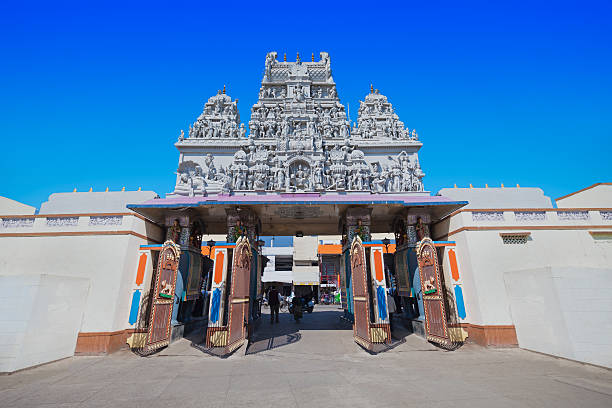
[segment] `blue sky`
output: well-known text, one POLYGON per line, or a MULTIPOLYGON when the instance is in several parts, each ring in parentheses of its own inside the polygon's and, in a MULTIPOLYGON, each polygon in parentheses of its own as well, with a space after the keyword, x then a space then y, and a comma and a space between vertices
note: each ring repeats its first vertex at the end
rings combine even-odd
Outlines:
POLYGON ((499 185, 539 186, 553 199, 597 182, 612 181, 612 41, 611 2, 352 2, 348 3, 320 2, 158 2, 4 2, 0 9, 0 130, 2 145, 0 194, 38 207, 52 192, 93 189, 97 191, 141 188, 164 194, 172 190, 179 152, 172 146, 180 132, 196 119, 207 99, 225 84, 231 97, 238 98, 241 117, 246 123, 258 92, 266 52, 274 50, 294 61, 297 51, 306 59, 320 51, 329 51, 340 96, 355 121, 358 102, 368 92, 370 83, 387 95, 407 127, 416 128, 424 145, 420 153, 426 188, 436 193, 441 187, 499 185))

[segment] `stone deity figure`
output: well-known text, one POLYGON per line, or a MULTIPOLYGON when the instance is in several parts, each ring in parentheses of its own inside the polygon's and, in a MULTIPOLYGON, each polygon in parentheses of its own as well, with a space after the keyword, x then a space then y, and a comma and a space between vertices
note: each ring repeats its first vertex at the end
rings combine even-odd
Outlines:
POLYGON ((373 190, 378 193, 381 193, 385 191, 385 187, 386 181, 382 174, 378 174, 372 181, 373 185, 373 190))
POLYGON ((224 176, 223 174, 222 185, 222 192, 224 193, 228 193, 231 191, 232 185, 231 181, 232 181, 231 177, 227 174, 225 174, 224 176))
POLYGON ((329 98, 335 98, 336 96, 336 91, 334 87, 332 87, 329 91, 329 98))
POLYGON ((285 174, 284 169, 281 168, 277 170, 276 177, 276 189, 278 190, 282 190, 285 186, 285 174))
POLYGON ((266 188, 265 175, 262 173, 257 173, 254 183, 254 188, 257 190, 265 190, 266 188))
POLYGON ((180 240, 181 228, 178 219, 175 219, 172 226, 168 229, 168 239, 172 241, 177 244, 180 244, 180 240))
POLYGON ((265 70, 265 80, 270 81, 271 81, 271 69, 273 64, 276 60, 277 54, 276 52, 270 52, 266 55, 265 70))
POLYGON ((318 162, 315 169, 314 176, 314 180, 315 188, 318 189, 322 189, 323 187, 323 171, 322 166, 320 162, 318 162))
POLYGON ((398 192, 401 191, 401 170, 399 166, 395 165, 392 169, 392 174, 393 182, 392 187, 394 192, 398 192))
POLYGON ((196 191, 203 195, 207 194, 206 193, 206 188, 207 184, 204 180, 202 169, 199 165, 196 165, 195 170, 195 174, 191 177, 192 191, 191 196, 195 195, 196 191))
POLYGON ((419 241, 423 240, 424 238, 428 236, 428 229, 426 225, 425 225, 422 220, 420 216, 417 220, 417 224, 416 224, 415 228, 417 235, 419 241))
POLYGON ((239 190, 246 190, 246 175, 245 171, 238 171, 235 184, 235 188, 239 190))
POLYGON ((184 133, 183 129, 181 129, 179 137, 179 141, 183 141, 184 139, 184 133))
POLYGON ((333 184, 333 178, 332 178, 330 170, 326 170, 324 176, 325 187, 327 188, 331 188, 333 184))
POLYGON ((290 126, 288 121, 287 120, 283 120, 282 127, 282 133, 281 131, 282 136, 288 136, 290 132, 290 126))

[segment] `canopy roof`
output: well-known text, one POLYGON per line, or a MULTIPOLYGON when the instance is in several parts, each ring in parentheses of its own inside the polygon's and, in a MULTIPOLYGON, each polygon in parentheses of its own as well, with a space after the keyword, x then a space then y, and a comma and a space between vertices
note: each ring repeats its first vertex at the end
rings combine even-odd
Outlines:
POLYGON ((225 195, 221 194, 196 197, 176 197, 152 199, 139 204, 128 204, 128 208, 158 223, 164 223, 167 216, 177 215, 186 213, 200 217, 206 225, 206 232, 210 234, 226 234, 226 208, 251 208, 259 217, 262 224, 261 235, 295 235, 298 231, 306 235, 337 234, 339 229, 339 219, 348 207, 361 207, 372 208, 371 219, 371 233, 392 231, 391 224, 396 216, 413 211, 417 213, 429 213, 433 222, 467 204, 467 201, 455 201, 442 196, 432 196, 420 194, 345 194, 295 193, 282 193, 280 194, 244 195, 225 195))

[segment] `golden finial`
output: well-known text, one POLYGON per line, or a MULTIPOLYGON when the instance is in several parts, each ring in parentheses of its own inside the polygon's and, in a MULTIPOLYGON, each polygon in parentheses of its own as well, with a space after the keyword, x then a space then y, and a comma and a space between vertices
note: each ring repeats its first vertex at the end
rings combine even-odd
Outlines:
POLYGON ((374 93, 374 90, 373 85, 371 82, 370 92, 373 93, 374 93))
POLYGON ((91 188, 90 186, 89 192, 92 192, 93 190, 92 186, 91 188))
POLYGON ((73 188, 75 189, 72 191, 76 193, 77 192, 77 188, 73 188))
POLYGON ((286 62, 287 60, 286 53, 284 53, 283 61, 286 62))
POLYGON ((504 188, 504 184, 502 182, 501 184, 501 188, 504 188))
POLYGON ((139 186, 137 191, 141 191, 141 186, 140 188, 139 186))
POLYGON ((109 192, 109 187, 106 187, 105 192, 109 192))
POLYGON ((516 188, 520 188, 519 184, 517 182, 516 188))
POLYGON ((315 62, 314 52, 313 54, 312 52, 311 57, 312 62, 315 62))
POLYGON ((489 187, 487 183, 485 184, 485 188, 488 188, 489 187))
POLYGON ((297 54, 296 62, 300 62, 300 55, 298 51, 297 54))
POLYGON ((469 185, 470 188, 473 188, 473 186, 471 182, 469 185))
POLYGON ((455 182, 454 184, 454 188, 457 188, 457 184, 455 182))
POLYGON ((125 192, 125 187, 122 187, 121 191, 124 192, 125 192))
POLYGON ((225 84, 224 84, 222 92, 224 95, 226 92, 226 88, 225 84))

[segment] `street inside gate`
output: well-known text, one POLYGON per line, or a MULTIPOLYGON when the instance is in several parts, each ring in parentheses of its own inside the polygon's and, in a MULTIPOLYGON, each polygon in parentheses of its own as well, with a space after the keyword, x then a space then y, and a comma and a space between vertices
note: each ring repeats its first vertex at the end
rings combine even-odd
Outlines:
POLYGON ((325 354, 340 354, 349 352, 356 347, 352 334, 352 325, 341 317, 344 311, 337 305, 315 305, 313 313, 304 313, 303 317, 296 323, 292 315, 285 310, 279 313, 279 323, 270 323, 269 308, 262 308, 262 320, 249 343, 246 354, 254 354, 266 351, 280 351, 325 354))

